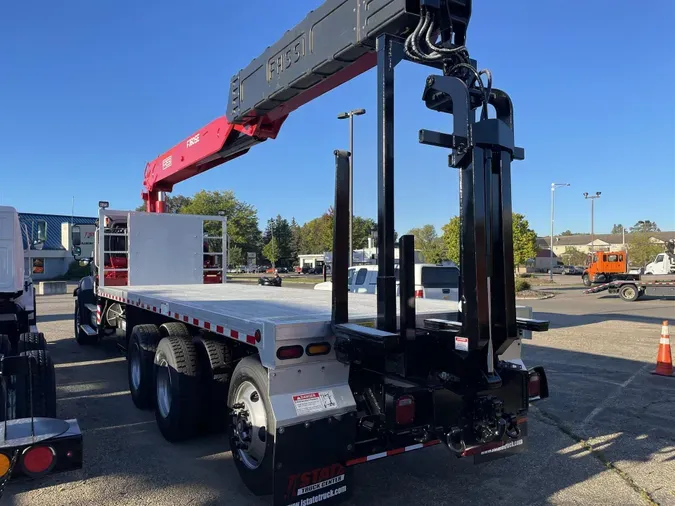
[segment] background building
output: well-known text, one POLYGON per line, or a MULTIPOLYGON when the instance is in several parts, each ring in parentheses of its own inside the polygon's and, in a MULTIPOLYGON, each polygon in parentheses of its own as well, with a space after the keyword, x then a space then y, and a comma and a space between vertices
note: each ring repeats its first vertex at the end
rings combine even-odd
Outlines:
MULTIPOLYGON (((591 251, 616 251, 627 250, 627 245, 630 240, 630 233, 624 234, 595 234, 592 242, 591 235, 578 235, 554 236, 553 241, 553 251, 556 256, 560 257, 568 247, 573 247, 582 252, 587 253, 591 251)), ((667 240, 675 239, 675 231, 668 231, 666 232, 650 232, 649 235, 652 242, 659 244, 665 244, 667 240)), ((537 246, 541 249, 549 250, 550 237, 537 237, 537 246)))
POLYGON ((59 215, 24 213, 19 213, 19 220, 24 234, 24 262, 26 273, 32 276, 34 280, 54 279, 64 275, 74 259, 71 253, 71 224, 80 225, 81 229, 83 256, 89 256, 93 248, 93 241, 96 217, 75 217, 59 215), (32 245, 37 241, 43 241, 42 248, 38 249, 32 245))

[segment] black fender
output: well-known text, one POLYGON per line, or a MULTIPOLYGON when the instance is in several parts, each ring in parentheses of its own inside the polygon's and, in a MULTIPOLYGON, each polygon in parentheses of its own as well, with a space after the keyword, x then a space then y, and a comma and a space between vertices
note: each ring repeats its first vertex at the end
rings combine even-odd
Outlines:
POLYGON ((77 286, 73 292, 73 297, 78 297, 78 302, 87 303, 96 303, 96 296, 94 292, 94 276, 87 276, 80 279, 77 286))
POLYGON ((96 295, 94 291, 94 276, 87 276, 80 279, 77 286, 73 292, 73 295, 76 299, 76 303, 78 307, 80 315, 80 322, 90 322, 90 317, 89 312, 86 307, 86 304, 97 304, 96 295))

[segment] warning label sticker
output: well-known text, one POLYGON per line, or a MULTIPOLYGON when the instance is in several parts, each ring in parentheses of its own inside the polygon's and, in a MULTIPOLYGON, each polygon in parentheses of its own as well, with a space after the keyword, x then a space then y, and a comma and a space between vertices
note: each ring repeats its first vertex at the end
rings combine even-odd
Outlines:
POLYGON ((455 349, 461 351, 469 351, 469 343, 468 339, 469 338, 456 336, 455 339, 455 349))
POLYGON ((307 393, 292 396, 297 415, 302 415, 335 409, 338 406, 333 393, 331 389, 327 391, 307 393))

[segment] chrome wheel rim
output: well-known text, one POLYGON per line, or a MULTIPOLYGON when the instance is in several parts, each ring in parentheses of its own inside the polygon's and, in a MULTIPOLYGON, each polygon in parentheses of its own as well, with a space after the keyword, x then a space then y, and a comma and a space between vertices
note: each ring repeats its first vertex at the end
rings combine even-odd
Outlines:
POLYGON ((156 394, 157 396, 157 403, 160 414, 163 418, 167 418, 169 415, 171 407, 171 378, 169 368, 166 359, 161 359, 158 365, 156 394))
POLYGON ((264 402, 260 393, 253 383, 245 381, 236 389, 234 405, 244 406, 237 410, 235 421, 234 433, 237 453, 242 463, 251 470, 257 469, 261 464, 265 456, 266 450, 267 428, 267 415, 264 402))

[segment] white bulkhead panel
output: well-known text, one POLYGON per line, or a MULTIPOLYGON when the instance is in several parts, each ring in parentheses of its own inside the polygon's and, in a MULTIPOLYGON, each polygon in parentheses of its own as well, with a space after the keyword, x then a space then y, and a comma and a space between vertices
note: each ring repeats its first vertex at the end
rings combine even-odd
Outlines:
POLYGON ((204 217, 191 215, 149 213, 129 213, 129 286, 160 285, 203 284, 203 251, 204 245, 203 224, 204 217))

